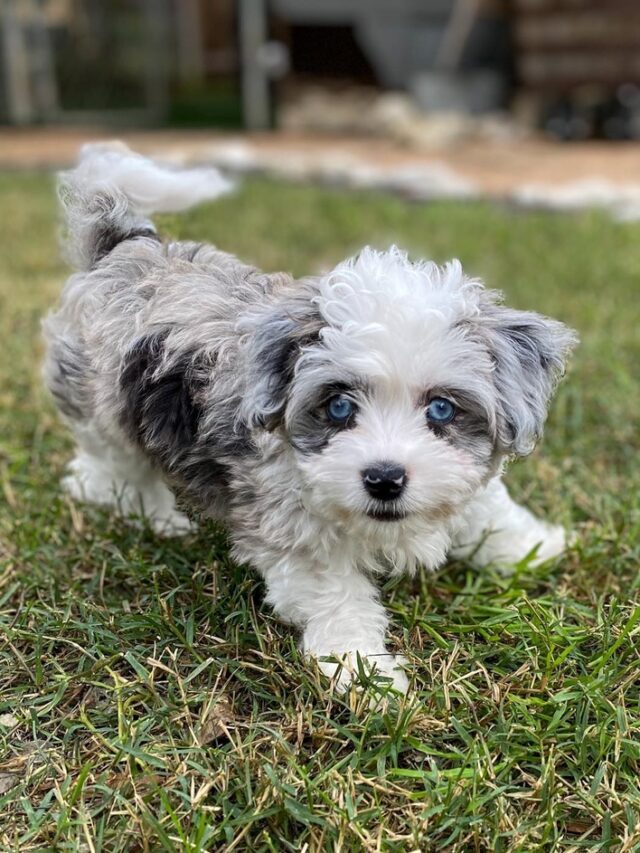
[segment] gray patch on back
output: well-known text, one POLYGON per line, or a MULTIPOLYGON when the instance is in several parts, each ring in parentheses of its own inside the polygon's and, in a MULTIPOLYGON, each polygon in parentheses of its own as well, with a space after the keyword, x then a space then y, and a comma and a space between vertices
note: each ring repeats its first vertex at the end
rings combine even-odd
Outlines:
POLYGON ((45 381, 60 411, 67 417, 81 421, 90 419, 93 413, 93 405, 91 383, 93 373, 81 345, 76 341, 70 341, 63 338, 52 338, 44 368, 45 381))

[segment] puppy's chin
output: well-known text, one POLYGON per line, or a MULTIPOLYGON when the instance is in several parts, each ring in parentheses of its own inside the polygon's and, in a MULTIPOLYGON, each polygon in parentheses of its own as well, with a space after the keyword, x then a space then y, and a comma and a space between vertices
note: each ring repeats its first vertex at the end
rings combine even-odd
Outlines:
POLYGON ((401 508, 392 506, 390 507, 381 506, 370 509, 366 513, 367 517, 375 521, 388 522, 397 522, 407 519, 408 515, 407 511, 401 508))

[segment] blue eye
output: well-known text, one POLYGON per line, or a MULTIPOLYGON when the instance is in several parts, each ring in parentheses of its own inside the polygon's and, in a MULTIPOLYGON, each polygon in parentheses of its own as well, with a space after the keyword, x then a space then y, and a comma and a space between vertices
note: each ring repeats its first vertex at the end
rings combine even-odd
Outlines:
POLYGON ((334 423, 338 425, 345 425, 355 412, 355 405, 349 398, 342 394, 337 394, 329 399, 326 409, 329 419, 334 423))
POLYGON ((426 410, 427 420, 436 425, 444 425, 451 422, 455 414, 456 410, 454 404, 442 397, 433 397, 429 403, 426 410))

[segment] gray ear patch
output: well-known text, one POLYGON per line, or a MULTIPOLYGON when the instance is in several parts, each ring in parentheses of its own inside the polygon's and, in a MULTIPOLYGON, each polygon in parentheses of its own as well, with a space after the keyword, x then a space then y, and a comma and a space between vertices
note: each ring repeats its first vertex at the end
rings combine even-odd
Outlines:
POLYGON ((293 379, 297 360, 303 349, 318 342, 324 321, 314 305, 302 299, 276 306, 258 322, 247 343, 248 371, 247 393, 243 406, 246 422, 252 427, 261 427, 271 432, 281 423, 286 405, 288 388, 293 379))
POLYGON ((503 452, 525 455, 532 450, 543 429, 549 402, 558 380, 564 373, 567 357, 577 343, 577 335, 562 323, 533 312, 518 311, 506 308, 491 301, 484 304, 477 326, 488 348, 495 366, 494 379, 499 399, 498 424, 498 440, 503 452))

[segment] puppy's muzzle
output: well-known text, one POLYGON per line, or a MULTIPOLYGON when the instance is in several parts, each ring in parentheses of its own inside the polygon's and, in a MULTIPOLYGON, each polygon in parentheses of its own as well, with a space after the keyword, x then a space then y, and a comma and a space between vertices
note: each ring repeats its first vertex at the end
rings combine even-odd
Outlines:
POLYGON ((407 481, 406 470, 402 466, 387 462, 381 462, 366 468, 362 473, 363 484, 370 497, 380 501, 390 501, 399 498, 404 491, 407 481))

